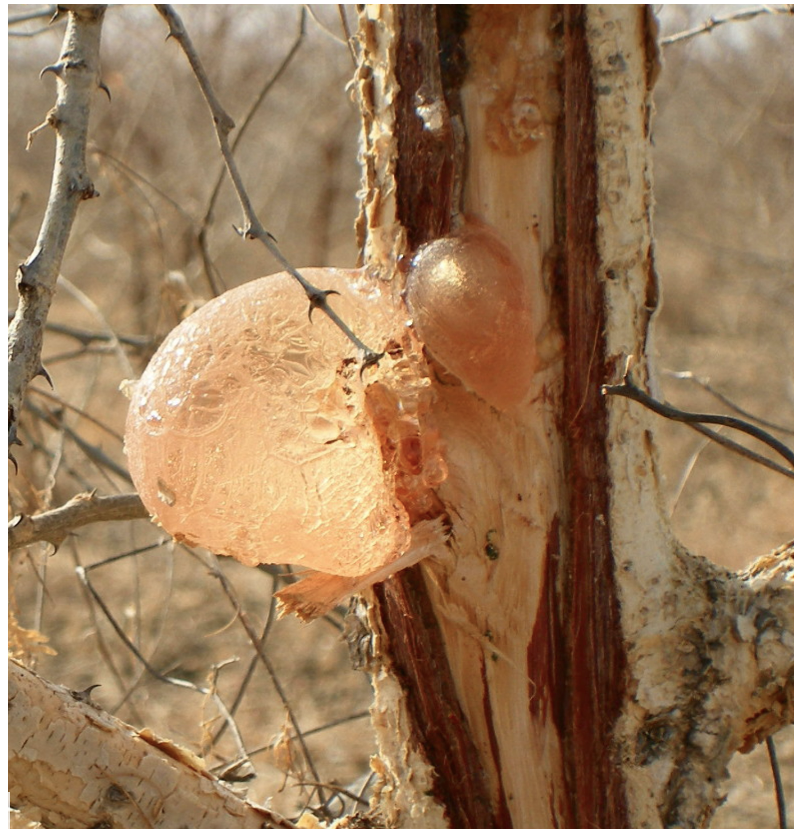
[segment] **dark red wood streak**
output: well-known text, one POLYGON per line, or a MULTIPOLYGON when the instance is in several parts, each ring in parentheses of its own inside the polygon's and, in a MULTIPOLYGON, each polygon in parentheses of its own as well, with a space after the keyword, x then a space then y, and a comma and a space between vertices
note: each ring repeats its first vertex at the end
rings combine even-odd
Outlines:
POLYGON ((445 94, 442 86, 435 4, 396 5, 398 38, 396 57, 396 74, 400 87, 395 100, 396 123, 395 134, 398 143, 397 192, 397 217, 407 230, 409 248, 412 252, 427 241, 446 235, 450 229, 452 190, 455 169, 453 133, 446 115, 445 94), (419 107, 438 103, 445 110, 441 130, 428 130, 419 113, 419 107))
MULTIPOLYGON (((406 693, 406 704, 413 727, 409 744, 418 746, 435 770, 433 795, 444 806, 452 828, 485 828, 508 827, 509 814, 502 798, 492 802, 481 762, 457 695, 441 631, 419 566, 408 569, 375 587, 375 597, 383 629, 387 636, 387 660, 406 693)), ((396 172, 397 219, 407 231, 410 253, 418 246, 449 231, 455 166, 452 131, 446 118, 442 131, 428 131, 416 111, 421 102, 444 101, 440 72, 436 9, 435 5, 395 5, 397 16, 396 75, 401 86, 396 101, 398 156, 396 172)))
MULTIPOLYGON (((529 708, 533 722, 542 726, 548 719, 554 723, 559 738, 566 739, 568 730, 567 712, 569 676, 568 647, 563 625, 563 614, 560 602, 560 588, 559 575, 563 564, 561 542, 562 532, 560 519, 554 515, 548 530, 544 568, 542 578, 542 591, 536 618, 527 650, 527 672, 529 683, 529 708)), ((559 799, 551 798, 552 827, 576 827, 574 805, 568 800, 575 795, 572 783, 572 768, 563 767, 561 774, 553 774, 554 778, 561 778, 562 788, 558 793, 559 799)))
POLYGON ((419 747, 434 769, 434 797, 445 807, 451 828, 485 828, 506 827, 507 811, 494 811, 487 790, 485 776, 464 715, 460 707, 438 622, 419 567, 413 567, 375 587, 375 594, 385 631, 390 638, 391 670, 406 691, 406 706, 413 725, 414 735, 407 743, 419 747))
POLYGON ((564 84, 565 97, 564 154, 566 221, 567 340, 565 370, 565 428, 567 437, 570 526, 567 560, 560 578, 567 646, 570 654, 565 716, 565 754, 574 800, 575 827, 589 828, 626 828, 629 820, 622 779, 612 739, 612 729, 621 711, 626 664, 614 576, 609 525, 610 474, 606 451, 608 417, 600 386, 613 376, 613 368, 606 359, 604 286, 598 273, 597 232, 597 170, 594 96, 605 94, 593 86, 584 5, 564 5, 565 45, 564 84))

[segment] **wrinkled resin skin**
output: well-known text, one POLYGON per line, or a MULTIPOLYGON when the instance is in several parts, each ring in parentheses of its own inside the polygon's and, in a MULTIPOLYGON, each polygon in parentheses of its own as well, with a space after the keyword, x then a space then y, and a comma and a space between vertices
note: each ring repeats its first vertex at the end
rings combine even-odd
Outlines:
MULTIPOLYGON (((246 564, 289 563, 344 576, 359 576, 403 552, 409 541, 409 516, 395 493, 395 484, 384 463, 385 450, 366 407, 365 390, 355 349, 325 315, 317 311, 310 323, 305 295, 288 273, 279 273, 241 286, 218 297, 185 320, 163 342, 134 389, 126 427, 125 443, 131 474, 146 507, 175 539, 235 557, 246 564)), ((329 297, 331 305, 366 344, 381 351, 398 330, 398 317, 363 271, 319 268, 302 270, 306 278, 319 287, 341 293, 329 297)))

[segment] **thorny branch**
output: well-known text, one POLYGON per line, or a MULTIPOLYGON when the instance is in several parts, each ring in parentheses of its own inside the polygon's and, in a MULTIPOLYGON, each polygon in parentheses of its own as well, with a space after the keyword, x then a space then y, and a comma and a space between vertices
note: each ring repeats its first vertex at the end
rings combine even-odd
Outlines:
MULTIPOLYGON (((300 15, 299 28, 296 38, 280 65, 262 87, 252 104, 248 109, 244 119, 231 146, 231 154, 235 152, 253 119, 269 93, 291 63, 300 48, 306 33, 306 8, 302 6, 300 15)), ((202 221, 198 239, 206 274, 212 293, 217 296, 220 291, 215 274, 215 269, 208 250, 207 233, 226 172, 226 168, 224 164, 220 170, 209 200, 207 209, 202 221)))
POLYGON ((156 4, 156 8, 169 26, 169 35, 179 43, 190 64, 211 113, 220 149, 243 213, 243 227, 235 231, 245 239, 257 239, 263 244, 284 269, 292 275, 302 287, 309 301, 309 317, 314 309, 321 309, 356 347, 362 353, 363 361, 362 369, 378 363, 383 354, 372 350, 361 341, 329 305, 327 297, 336 291, 319 289, 305 279, 281 252, 272 235, 263 227, 256 214, 233 156, 228 136, 235 127, 235 123, 219 102, 181 18, 170 4, 156 4))
POLYGON ((723 415, 688 412, 675 408, 667 403, 656 400, 633 383, 629 361, 626 367, 622 384, 606 384, 601 387, 601 394, 622 396, 638 402, 659 415, 672 420, 689 424, 693 428, 721 445, 792 478, 793 472, 707 428, 707 424, 719 425, 737 430, 753 437, 771 448, 793 465, 794 455, 791 449, 764 430, 741 419, 723 415))
POLYGON ((219 695, 213 687, 206 687, 158 671, 131 640, 117 621, 101 596, 92 584, 88 575, 90 571, 107 564, 112 560, 103 561, 86 567, 80 565, 75 568, 79 579, 101 610, 118 637, 152 677, 164 683, 193 691, 212 700, 220 715, 230 728, 233 739, 237 746, 239 759, 248 766, 250 771, 254 772, 245 748, 238 726, 219 695))
POLYGON ((100 496, 93 493, 83 493, 74 497, 61 507, 33 516, 15 516, 8 524, 8 545, 10 550, 26 546, 37 542, 46 541, 58 547, 68 535, 78 528, 92 523, 150 518, 138 495, 134 493, 109 496, 100 496))
POLYGON ((26 261, 18 267, 16 284, 19 295, 18 306, 8 334, 8 434, 9 458, 16 465, 10 446, 19 444, 18 426, 26 389, 36 375, 46 375, 41 363, 43 333, 62 261, 77 210, 81 201, 98 196, 86 169, 85 159, 91 99, 99 79, 99 50, 105 4, 60 6, 69 14, 59 62, 42 70, 42 74, 52 72, 57 78, 58 90, 56 103, 42 124, 30 132, 29 139, 46 126, 52 126, 56 133, 56 151, 50 195, 35 247, 26 261))
POLYGON ((692 38, 698 35, 710 32, 714 29, 726 23, 746 21, 765 14, 776 15, 794 15, 794 4, 782 4, 773 6, 767 5, 761 5, 720 16, 712 16, 698 26, 660 39, 658 44, 663 47, 692 38))

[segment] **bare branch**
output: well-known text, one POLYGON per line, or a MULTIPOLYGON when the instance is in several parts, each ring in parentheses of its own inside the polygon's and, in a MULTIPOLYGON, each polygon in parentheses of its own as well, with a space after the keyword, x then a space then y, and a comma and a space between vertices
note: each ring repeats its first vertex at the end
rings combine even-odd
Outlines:
MULTIPOLYGON (((735 447, 737 451, 762 463, 767 460, 761 456, 753 457, 755 453, 729 441, 707 428, 704 424, 714 424, 732 428, 749 435, 770 447, 793 465, 794 457, 792 450, 765 431, 741 419, 722 415, 686 412, 655 399, 639 388, 632 381, 630 369, 626 368, 622 384, 613 385, 607 384, 602 386, 601 390, 604 395, 616 395, 625 397, 640 403, 661 416, 672 420, 689 424, 698 430, 705 429, 701 433, 722 444, 730 448, 735 447)), ((791 471, 780 468, 783 473, 793 478, 791 471)))
MULTIPOLYGON (((257 655, 267 672, 275 690, 282 703, 288 718, 291 723, 309 769, 318 784, 320 778, 296 716, 278 676, 277 671, 266 652, 265 646, 253 627, 235 592, 234 588, 226 576, 217 565, 211 569, 214 576, 220 583, 222 589, 229 600, 257 655)), ((326 798, 320 787, 318 793, 321 803, 325 804, 326 798)))
POLYGON ((156 4, 157 9, 169 26, 169 35, 179 43, 192 68, 211 113, 221 152, 244 216, 243 228, 236 230, 243 239, 258 239, 287 272, 291 274, 303 288, 309 301, 309 315, 318 308, 329 317, 363 355, 363 368, 377 363, 383 354, 372 350, 358 338, 329 305, 328 297, 333 291, 319 289, 305 279, 302 275, 283 255, 273 237, 262 225, 255 212, 232 153, 228 136, 236 125, 218 100, 196 51, 181 19, 170 4, 156 4))
POLYGON ((65 6, 69 16, 59 62, 43 71, 56 74, 58 89, 56 104, 48 114, 44 123, 53 127, 57 136, 54 168, 50 194, 44 218, 35 247, 25 262, 19 266, 16 277, 19 303, 8 333, 9 447, 17 441, 17 427, 26 389, 31 380, 41 372, 41 353, 44 329, 62 261, 79 203, 97 195, 86 168, 85 159, 91 99, 98 82, 100 37, 106 4, 65 6))
POLYGON ((140 350, 153 345, 153 338, 144 336, 129 336, 107 331, 100 332, 87 330, 55 322, 48 322, 45 327, 47 331, 70 337, 86 346, 94 342, 118 343, 140 350))
MULTIPOLYGON (((306 8, 302 7, 300 17, 299 30, 295 40, 280 65, 262 87, 248 111, 232 145, 231 152, 235 152, 253 119, 269 93, 291 63, 298 51, 305 37, 306 8)), ((224 164, 219 172, 218 177, 211 194, 198 237, 207 278, 213 294, 218 295, 220 291, 215 276, 215 270, 208 250, 207 233, 226 172, 226 167, 224 164)))
POLYGON ((58 547, 68 535, 78 528, 92 523, 149 518, 149 514, 136 493, 108 496, 99 496, 93 492, 78 494, 61 507, 33 516, 17 516, 8 523, 9 550, 26 546, 38 542, 46 541, 58 547))
POLYGON ((88 442, 71 427, 67 425, 49 410, 40 408, 29 400, 27 402, 27 409, 34 415, 52 427, 63 432, 78 446, 88 459, 95 463, 102 470, 108 470, 127 482, 132 483, 130 475, 126 469, 117 463, 101 448, 88 442))
POLYGON ((56 12, 57 7, 54 3, 34 10, 9 15, 7 23, 10 26, 25 22, 32 20, 48 19, 52 19, 56 12))
POLYGON ((9 781, 12 804, 18 808, 34 808, 47 827, 112 828, 295 828, 292 824, 274 812, 247 801, 210 775, 202 761, 188 751, 148 730, 138 731, 94 705, 88 692, 74 692, 48 682, 11 660, 9 664, 9 781))
POLYGON ((216 690, 215 686, 209 687, 200 686, 190 681, 160 672, 142 653, 122 628, 101 596, 89 579, 88 575, 91 570, 104 566, 115 560, 129 554, 123 555, 84 567, 80 565, 75 568, 77 576, 94 601, 98 606, 121 641, 142 665, 147 672, 160 682, 191 691, 208 698, 213 702, 224 721, 229 725, 234 741, 238 746, 240 759, 252 769, 239 731, 232 716, 216 690))
POLYGON ((745 419, 790 436, 794 433, 792 428, 768 421, 744 410, 726 396, 712 386, 709 379, 699 377, 690 371, 663 371, 664 374, 681 381, 690 381, 697 385, 745 419))
POLYGON ((748 21, 765 14, 774 15, 793 15, 794 11, 793 4, 783 4, 775 6, 762 5, 716 17, 714 15, 698 26, 660 39, 659 43, 662 47, 671 45, 678 42, 684 41, 701 34, 707 33, 724 24, 734 22, 748 21))

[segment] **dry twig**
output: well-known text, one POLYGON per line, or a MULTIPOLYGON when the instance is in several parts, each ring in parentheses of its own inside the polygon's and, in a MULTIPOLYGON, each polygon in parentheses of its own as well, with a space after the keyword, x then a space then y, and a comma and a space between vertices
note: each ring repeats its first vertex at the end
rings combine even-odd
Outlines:
POLYGON ((659 45, 663 47, 671 45, 711 31, 720 26, 732 22, 748 21, 765 14, 776 15, 786 14, 793 15, 793 4, 782 4, 777 6, 762 5, 724 15, 710 17, 700 25, 678 33, 664 37, 659 40, 659 45))
MULTIPOLYGON (((253 119, 271 90, 291 63, 300 48, 306 33, 306 8, 301 8, 298 33, 293 43, 280 65, 265 83, 249 108, 243 122, 231 146, 231 154, 235 152, 253 119)), ((221 290, 217 282, 216 271, 209 250, 207 237, 213 214, 226 172, 226 166, 222 165, 210 197, 205 214, 202 221, 198 239, 208 282, 213 295, 218 295, 221 290)))
POLYGON ((789 435, 793 434, 792 428, 769 421, 744 410, 725 395, 712 386, 708 378, 699 377, 691 371, 663 371, 664 374, 678 380, 692 382, 721 402, 745 419, 781 433, 789 435))
POLYGON ((53 177, 46 211, 35 247, 25 262, 19 266, 16 277, 19 304, 8 334, 9 358, 8 364, 9 416, 8 434, 9 458, 13 461, 11 446, 18 443, 18 425, 27 386, 35 376, 45 374, 41 361, 43 333, 61 264, 78 206, 81 201, 97 196, 86 168, 85 159, 91 99, 99 80, 99 50, 105 4, 61 6, 69 16, 59 62, 42 70, 42 74, 51 72, 57 77, 58 91, 56 103, 42 124, 30 132, 29 139, 46 126, 52 126, 57 136, 53 177))
POLYGON ((628 361, 622 384, 607 384, 602 386, 601 391, 603 395, 615 395, 624 397, 638 402, 659 415, 672 420, 685 423, 715 442, 750 459, 793 479, 793 472, 767 458, 752 451, 708 428, 707 424, 715 424, 735 429, 752 437, 767 445, 793 465, 794 455, 792 450, 765 431, 741 419, 722 415, 687 412, 655 399, 633 384, 630 367, 630 361, 628 361))
MULTIPOLYGON (((287 716, 293 728, 309 769, 316 783, 320 783, 320 778, 296 716, 277 674, 276 670, 265 650, 265 646, 254 629, 247 614, 238 599, 234 589, 229 580, 217 565, 212 570, 213 575, 220 583, 222 589, 229 600, 258 657, 266 670, 272 682, 274 688, 284 707, 287 716)), ((317 787, 318 793, 321 803, 325 804, 327 800, 321 787, 317 787)))
POLYGON ((94 523, 148 518, 150 516, 136 493, 107 496, 99 496, 93 492, 78 494, 61 507, 33 516, 16 516, 8 523, 9 549, 20 548, 37 542, 46 541, 58 547, 71 532, 80 527, 94 523))
POLYGON ((273 237, 262 225, 256 214, 233 156, 228 136, 235 127, 235 123, 219 102, 181 18, 170 4, 157 4, 156 8, 169 25, 169 35, 179 43, 194 73, 210 111, 223 158, 243 213, 243 227, 235 230, 244 239, 258 239, 288 273, 297 280, 305 292, 309 302, 309 315, 316 309, 320 309, 340 329, 362 354, 364 368, 376 364, 384 354, 372 350, 361 341, 331 307, 328 302, 328 296, 336 292, 329 290, 321 290, 306 280, 281 252, 273 237))

